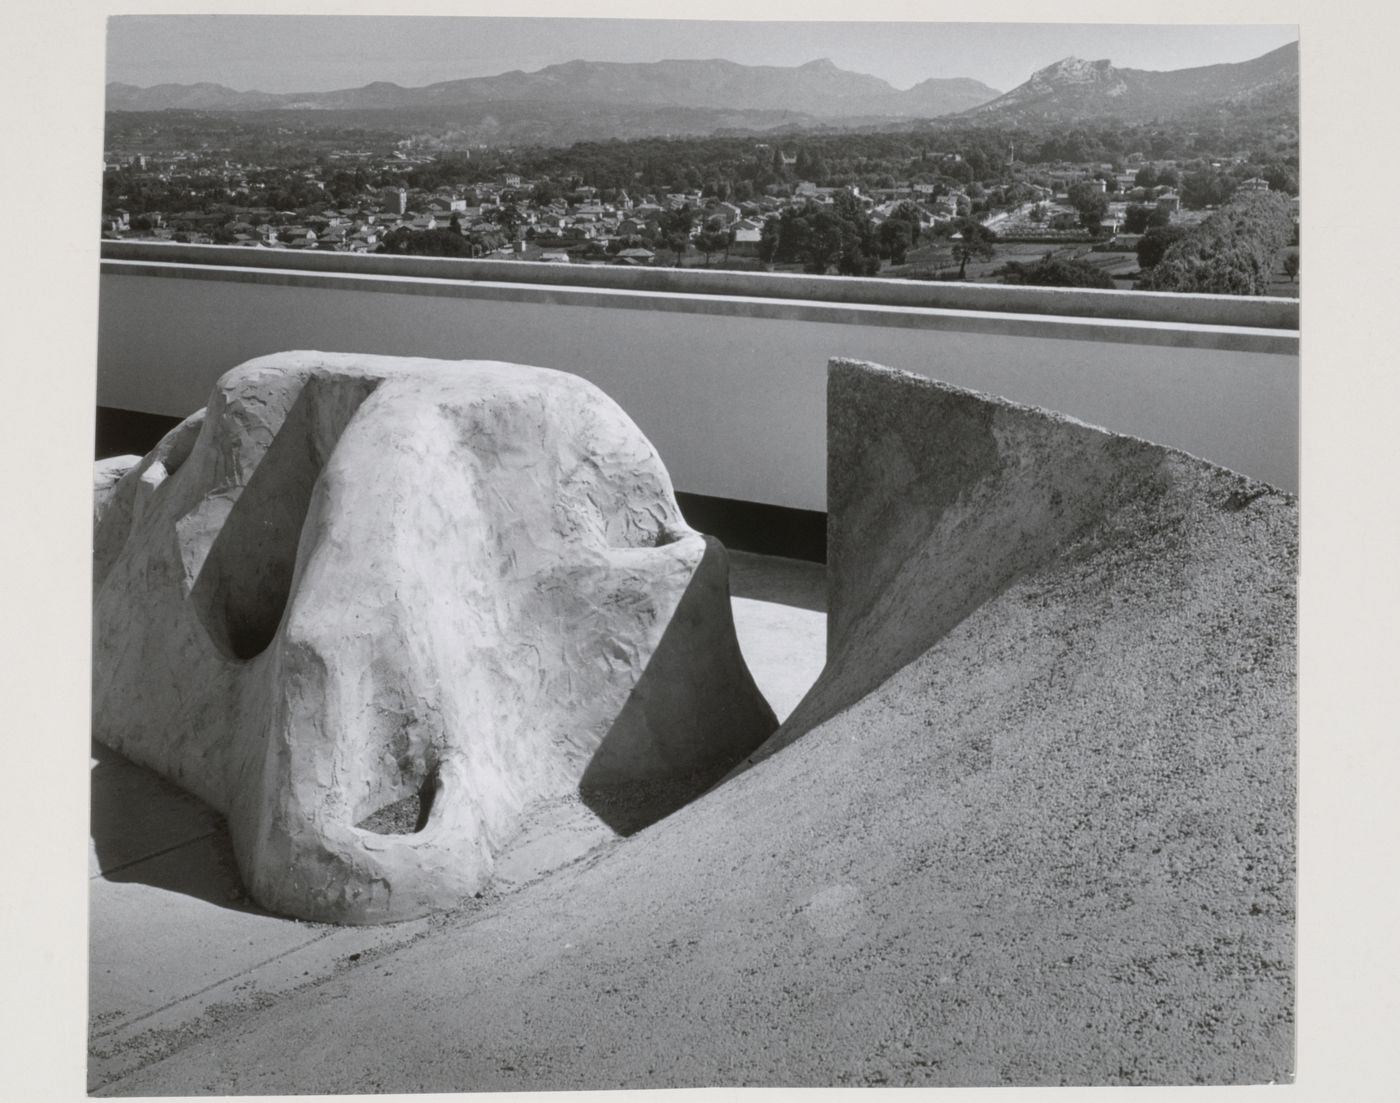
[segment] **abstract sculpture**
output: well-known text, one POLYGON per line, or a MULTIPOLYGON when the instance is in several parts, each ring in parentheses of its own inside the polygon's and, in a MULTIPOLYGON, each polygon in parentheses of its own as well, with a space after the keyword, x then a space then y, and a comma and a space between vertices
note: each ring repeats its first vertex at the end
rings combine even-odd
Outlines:
POLYGON ((566 373, 493 362, 451 362, 298 352, 255 359, 221 378, 207 407, 172 430, 146 458, 99 464, 94 597, 94 737, 197 794, 225 814, 248 891, 263 907, 307 919, 360 924, 406 918, 447 906, 480 887, 531 804, 579 789, 687 782, 695 792, 754 749, 777 725, 746 669, 732 627, 723 547, 685 526, 658 455, 627 416, 594 386, 566 373))

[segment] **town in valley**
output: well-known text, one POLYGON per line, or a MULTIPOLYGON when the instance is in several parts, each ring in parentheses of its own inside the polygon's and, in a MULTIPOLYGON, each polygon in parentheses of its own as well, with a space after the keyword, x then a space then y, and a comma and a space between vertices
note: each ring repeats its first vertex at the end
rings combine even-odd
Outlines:
MULTIPOLYGON (((1262 58, 1224 71, 1270 61, 1266 77, 1226 75, 1222 100, 1116 117, 1085 101, 1083 88, 1133 76, 1070 58, 1035 74, 1022 89, 936 117, 803 118, 787 125, 716 126, 719 116, 692 119, 712 133, 682 133, 672 116, 627 116, 608 138, 567 139, 588 127, 561 107, 545 120, 510 103, 461 108, 259 106, 252 109, 151 105, 109 88, 103 179, 102 237, 258 248, 520 260, 559 264, 661 266, 1122 289, 1152 289, 1297 296, 1299 284, 1296 47, 1279 62, 1262 58)), ((855 75, 819 69, 827 81, 855 75)))

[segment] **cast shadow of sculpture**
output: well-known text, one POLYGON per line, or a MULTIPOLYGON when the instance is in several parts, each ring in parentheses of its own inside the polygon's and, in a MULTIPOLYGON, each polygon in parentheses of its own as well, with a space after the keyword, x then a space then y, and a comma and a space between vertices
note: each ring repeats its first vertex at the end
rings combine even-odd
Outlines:
POLYGON ((120 884, 142 884, 164 891, 187 896, 227 909, 252 914, 270 914, 248 900, 234 857, 226 823, 220 814, 204 802, 94 740, 92 747, 90 837, 98 863, 92 878, 120 884))
POLYGON ((583 803, 610 828, 625 837, 661 820, 698 798, 778 726, 776 718, 757 690, 739 691, 751 683, 734 631, 729 604, 727 554, 717 539, 706 537, 706 551, 646 668, 593 755, 578 785, 583 803), (746 750, 739 744, 724 755, 697 738, 697 732, 716 729, 764 733, 746 750), (716 651, 703 665, 695 662, 695 640, 705 638, 716 651), (693 671, 700 666, 713 675, 709 682, 698 682, 693 671), (701 628, 704 617, 720 621, 701 628))

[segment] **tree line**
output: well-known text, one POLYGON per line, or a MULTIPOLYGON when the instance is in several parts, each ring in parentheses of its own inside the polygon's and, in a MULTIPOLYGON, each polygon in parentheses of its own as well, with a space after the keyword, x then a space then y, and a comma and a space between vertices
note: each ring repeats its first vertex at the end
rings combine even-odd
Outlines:
POLYGON ((1165 245, 1160 258, 1148 266, 1137 288, 1147 290, 1245 295, 1267 295, 1280 253, 1292 241, 1294 229, 1288 201, 1274 192, 1249 192, 1240 194, 1193 229, 1183 232, 1165 245))

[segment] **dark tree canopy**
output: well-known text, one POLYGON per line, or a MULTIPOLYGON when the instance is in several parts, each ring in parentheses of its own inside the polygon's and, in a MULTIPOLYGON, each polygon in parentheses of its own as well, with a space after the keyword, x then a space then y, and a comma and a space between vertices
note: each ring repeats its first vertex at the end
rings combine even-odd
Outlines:
POLYGON ((1078 211, 1081 225, 1092 232, 1098 231, 1109 207, 1108 199, 1096 184, 1086 181, 1072 185, 1068 192, 1069 203, 1078 211))
POLYGON ((888 259, 894 264, 903 264, 907 258, 907 252, 914 242, 909 223, 901 219, 889 218, 878 227, 877 238, 880 255, 888 259))
POLYGON ((1056 258, 1047 254, 1032 264, 1013 262, 1008 262, 1004 271, 1004 283, 1016 285, 1113 289, 1115 285, 1112 279, 1106 272, 1082 260, 1056 258))
POLYGON ((903 201, 891 213, 890 218, 906 222, 910 226, 911 238, 911 244, 917 244, 920 237, 923 218, 923 213, 916 203, 909 201, 903 201))
POLYGON ((1145 233, 1148 227, 1148 221, 1151 210, 1146 206, 1139 204, 1130 204, 1126 209, 1124 218, 1123 229, 1128 234, 1140 234, 1145 233))
POLYGON ((376 251, 382 253, 405 255, 447 257, 457 256, 468 257, 472 254, 471 243, 458 232, 441 228, 420 231, 412 230, 407 227, 401 227, 387 233, 376 251))
POLYGON ((961 220, 957 227, 958 238, 953 244, 953 258, 959 262, 959 279, 965 279, 967 264, 973 260, 991 260, 995 255, 996 234, 977 221, 969 218, 961 220))
POLYGON ((1229 199, 1235 190, 1236 182, 1215 168, 1208 167, 1187 174, 1181 181, 1181 204, 1190 209, 1200 209, 1222 205, 1229 199))
POLYGON ((880 248, 875 231, 859 202, 848 191, 836 195, 830 208, 809 202, 802 207, 789 207, 765 221, 759 246, 759 257, 765 263, 801 263, 806 271, 821 275, 834 265, 840 273, 850 275, 874 275, 880 268, 880 248))
POLYGON ((707 268, 713 254, 722 251, 727 253, 735 238, 735 232, 731 229, 727 229, 719 218, 711 218, 705 224, 702 230, 694 239, 697 249, 704 254, 707 268))
POLYGON ((1247 192, 1241 194, 1167 248, 1160 261, 1139 281, 1139 288, 1149 290, 1244 295, 1267 295, 1279 254, 1292 238, 1293 226, 1287 199, 1272 192, 1247 192))
POLYGON ((1177 241, 1186 236, 1187 230, 1181 226, 1151 227, 1138 243, 1136 249, 1139 267, 1145 271, 1155 266, 1162 258, 1168 248, 1177 241))
POLYGON ((661 234, 660 239, 664 247, 676 255, 676 266, 680 267, 690 242, 690 233, 698 213, 687 203, 679 208, 671 210, 662 215, 660 220, 661 234))

